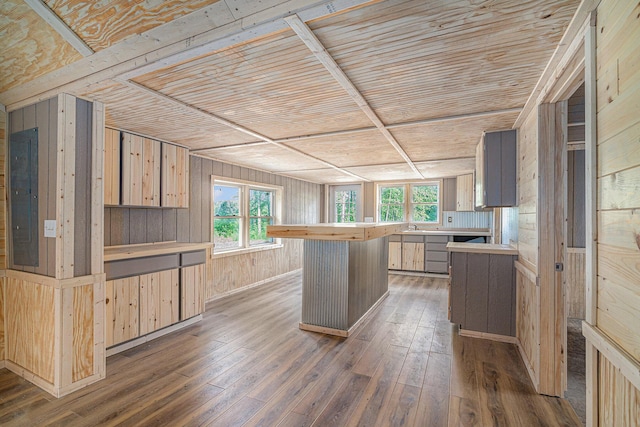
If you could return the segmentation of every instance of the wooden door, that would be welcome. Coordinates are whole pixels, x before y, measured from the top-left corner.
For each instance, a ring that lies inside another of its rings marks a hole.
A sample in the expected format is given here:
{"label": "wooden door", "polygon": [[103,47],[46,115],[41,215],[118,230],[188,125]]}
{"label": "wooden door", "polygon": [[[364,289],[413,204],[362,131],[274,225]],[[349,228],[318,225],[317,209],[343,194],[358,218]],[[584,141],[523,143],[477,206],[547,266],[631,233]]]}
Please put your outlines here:
{"label": "wooden door", "polygon": [[188,149],[170,144],[162,143],[162,169],[161,173],[162,183],[162,188],[161,205],[164,207],[172,207],[187,208],[189,205],[189,156]]}
{"label": "wooden door", "polygon": [[120,178],[121,150],[120,131],[107,128],[105,129],[104,150],[104,205],[118,205],[120,202]]}
{"label": "wooden door", "polygon": [[140,336],[179,322],[179,269],[173,269],[148,274],[140,276]]}
{"label": "wooden door", "polygon": [[424,262],[425,258],[424,253],[424,243],[410,242],[402,242],[402,270],[415,271],[424,271]]}
{"label": "wooden door", "polygon": [[195,265],[181,268],[180,278],[181,294],[181,320],[190,318],[204,312],[204,292],[205,270],[205,264]]}
{"label": "wooden door", "polygon": [[122,204],[136,206],[160,206],[160,161],[161,157],[160,142],[123,132],[122,141]]}
{"label": "wooden door", "polygon": [[389,242],[389,256],[388,267],[389,269],[398,270],[402,268],[401,262],[402,258],[402,242]]}
{"label": "wooden door", "polygon": [[129,340],[139,336],[139,313],[138,309],[139,289],[139,275],[127,278],[114,280],[106,282],[105,308],[106,316],[106,348]]}

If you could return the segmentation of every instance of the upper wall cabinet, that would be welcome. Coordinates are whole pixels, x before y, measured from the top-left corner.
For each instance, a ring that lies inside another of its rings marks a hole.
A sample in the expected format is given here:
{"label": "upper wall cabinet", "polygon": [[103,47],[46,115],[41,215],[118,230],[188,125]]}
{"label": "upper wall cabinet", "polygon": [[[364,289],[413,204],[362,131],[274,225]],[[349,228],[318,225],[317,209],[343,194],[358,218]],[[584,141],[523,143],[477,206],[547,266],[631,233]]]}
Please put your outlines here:
{"label": "upper wall cabinet", "polygon": [[169,144],[162,144],[162,169],[161,173],[162,181],[162,186],[161,205],[164,207],[178,207],[185,208],[189,206],[189,158],[188,149]]}
{"label": "upper wall cabinet", "polygon": [[121,151],[121,146],[120,131],[107,128],[105,129],[104,150],[104,205],[118,205],[120,202],[120,173]]}
{"label": "upper wall cabinet", "polygon": [[126,205],[160,207],[160,181],[161,143],[150,139],[135,135],[122,133],[122,204]]}
{"label": "upper wall cabinet", "polygon": [[112,129],[106,128],[105,133],[104,164],[104,204],[114,206],[118,205],[148,207],[170,207],[187,208],[189,204],[189,154],[188,149]]}
{"label": "upper wall cabinet", "polygon": [[457,189],[456,193],[457,193],[456,211],[474,211],[474,178],[472,173],[463,175],[457,177],[456,184]]}
{"label": "upper wall cabinet", "polygon": [[476,150],[476,198],[475,203],[477,207],[487,208],[498,207],[511,207],[517,205],[516,190],[516,180],[517,142],[515,129],[506,131],[485,133]]}

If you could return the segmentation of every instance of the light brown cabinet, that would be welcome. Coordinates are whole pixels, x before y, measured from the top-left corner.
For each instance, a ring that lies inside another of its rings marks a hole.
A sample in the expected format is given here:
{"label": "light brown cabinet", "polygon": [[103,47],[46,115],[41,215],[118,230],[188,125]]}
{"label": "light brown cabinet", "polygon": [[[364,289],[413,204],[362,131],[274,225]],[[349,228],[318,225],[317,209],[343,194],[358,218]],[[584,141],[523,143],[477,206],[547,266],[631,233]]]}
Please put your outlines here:
{"label": "light brown cabinet", "polygon": [[161,206],[166,207],[172,207],[187,208],[189,205],[189,156],[188,149],[170,144],[162,143],[162,160],[161,181],[162,187]]}
{"label": "light brown cabinet", "polygon": [[105,128],[104,151],[104,166],[103,170],[104,178],[104,205],[116,205],[120,204],[120,184],[121,144],[121,133],[117,130]]}
{"label": "light brown cabinet", "polygon": [[140,281],[138,276],[106,281],[105,307],[106,313],[106,335],[105,339],[107,348],[108,347],[130,340],[139,336],[139,309],[138,305]]}
{"label": "light brown cabinet", "polygon": [[456,211],[474,211],[474,178],[473,174],[466,174],[457,177],[456,184]]}
{"label": "light brown cabinet", "polygon": [[[390,236],[389,245],[389,253],[388,268],[394,270],[400,270],[402,267],[402,244],[400,240],[400,236]],[[392,241],[391,238],[394,238],[397,237],[398,241]]]}
{"label": "light brown cabinet", "polygon": [[205,264],[200,264],[187,267],[181,269],[181,307],[181,320],[187,319],[204,312],[204,302]]}
{"label": "light brown cabinet", "polygon": [[179,269],[172,269],[138,276],[140,281],[140,335],[144,335],[173,324],[179,321]]}
{"label": "light brown cabinet", "polygon": [[[424,251],[425,247],[424,240],[421,236],[404,236],[402,244],[402,270],[409,271],[424,271],[425,263],[424,265],[425,260]],[[408,241],[404,241],[407,237],[411,237],[415,238]]]}
{"label": "light brown cabinet", "polygon": [[135,135],[123,133],[122,140],[122,205],[160,207],[160,181],[161,143],[150,139]]}

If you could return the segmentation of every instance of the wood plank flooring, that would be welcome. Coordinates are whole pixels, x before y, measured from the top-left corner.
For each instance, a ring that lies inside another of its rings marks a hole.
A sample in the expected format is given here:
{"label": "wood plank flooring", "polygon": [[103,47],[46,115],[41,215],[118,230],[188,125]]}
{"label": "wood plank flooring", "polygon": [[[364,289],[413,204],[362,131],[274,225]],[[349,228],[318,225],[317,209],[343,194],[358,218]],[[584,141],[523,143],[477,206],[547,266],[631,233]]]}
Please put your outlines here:
{"label": "wood plank flooring", "polygon": [[295,275],[208,304],[203,322],[108,358],[106,379],[58,400],[5,369],[0,370],[0,426],[85,426],[108,425],[141,426],[440,426],[572,426],[581,424],[566,400],[537,395],[533,390],[515,346],[459,336],[447,317],[447,282],[443,279],[390,275],[390,294],[377,311],[351,338],[343,339],[299,330],[301,275]]}

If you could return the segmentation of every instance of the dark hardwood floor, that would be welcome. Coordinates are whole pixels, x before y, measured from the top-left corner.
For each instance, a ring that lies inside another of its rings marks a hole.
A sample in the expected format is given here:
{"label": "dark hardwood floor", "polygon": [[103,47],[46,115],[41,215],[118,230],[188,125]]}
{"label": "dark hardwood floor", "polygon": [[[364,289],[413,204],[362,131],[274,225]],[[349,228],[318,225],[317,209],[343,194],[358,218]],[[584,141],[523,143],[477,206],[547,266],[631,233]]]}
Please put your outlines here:
{"label": "dark hardwood floor", "polygon": [[57,400],[5,369],[0,370],[0,426],[186,425],[251,426],[441,426],[536,426],[581,425],[570,406],[565,400],[538,395],[533,390],[515,346],[459,336],[446,317],[447,292],[445,279],[390,275],[390,295],[371,318],[350,338],[342,339],[299,330],[301,275],[296,275],[210,303],[202,322],[109,358],[107,362],[107,379]]}

